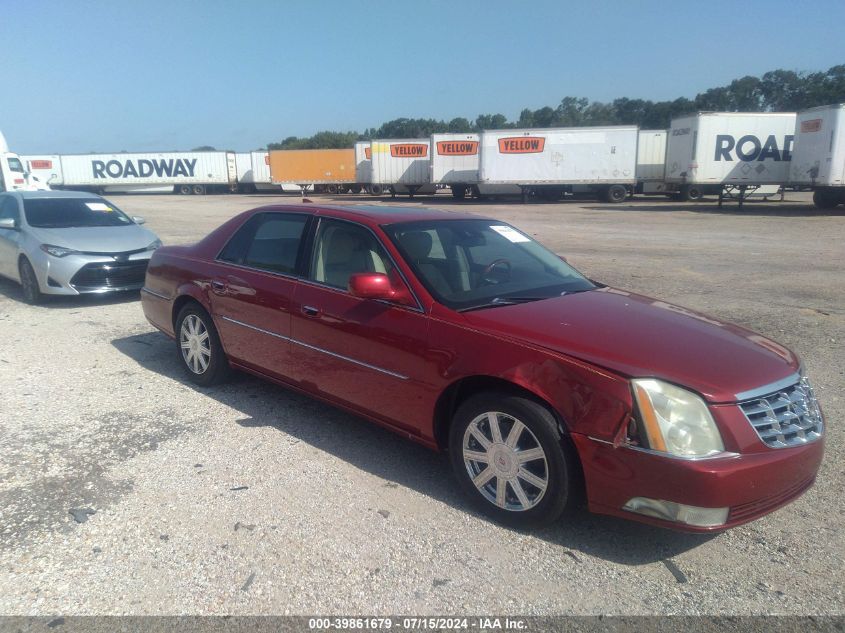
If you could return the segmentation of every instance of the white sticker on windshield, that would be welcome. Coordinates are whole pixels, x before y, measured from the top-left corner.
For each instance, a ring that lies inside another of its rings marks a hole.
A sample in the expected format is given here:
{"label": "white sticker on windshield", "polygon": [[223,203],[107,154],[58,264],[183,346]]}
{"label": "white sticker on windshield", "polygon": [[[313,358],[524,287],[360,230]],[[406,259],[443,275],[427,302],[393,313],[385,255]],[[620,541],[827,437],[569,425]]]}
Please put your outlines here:
{"label": "white sticker on windshield", "polygon": [[103,203],[98,203],[86,203],[86,205],[90,210],[95,211],[105,211],[109,212],[113,210],[111,207]]}
{"label": "white sticker on windshield", "polygon": [[508,226],[497,225],[489,227],[510,241],[514,243],[526,242],[530,241],[529,238],[523,235],[514,229]]}

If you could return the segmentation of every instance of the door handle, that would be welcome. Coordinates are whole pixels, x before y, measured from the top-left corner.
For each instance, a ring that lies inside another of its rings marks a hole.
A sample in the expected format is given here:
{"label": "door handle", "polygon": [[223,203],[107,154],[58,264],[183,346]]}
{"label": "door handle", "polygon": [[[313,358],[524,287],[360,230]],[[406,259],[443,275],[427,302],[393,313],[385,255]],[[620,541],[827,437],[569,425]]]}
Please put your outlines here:
{"label": "door handle", "polygon": [[321,312],[318,308],[311,306],[303,305],[301,308],[301,312],[307,316],[316,316]]}
{"label": "door handle", "polygon": [[223,281],[217,280],[211,280],[211,286],[213,291],[219,293],[223,293],[226,289],[226,285]]}

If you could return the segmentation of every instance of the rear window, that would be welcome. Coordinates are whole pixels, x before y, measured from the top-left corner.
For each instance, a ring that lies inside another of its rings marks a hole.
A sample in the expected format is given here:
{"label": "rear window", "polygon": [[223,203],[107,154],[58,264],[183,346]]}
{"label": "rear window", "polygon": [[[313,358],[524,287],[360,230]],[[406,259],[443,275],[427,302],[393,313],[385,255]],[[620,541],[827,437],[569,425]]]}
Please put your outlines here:
{"label": "rear window", "polygon": [[129,217],[108,201],[100,198],[44,198],[38,199],[24,199],[24,211],[27,223],[31,226],[37,228],[107,227],[121,226],[134,224]]}

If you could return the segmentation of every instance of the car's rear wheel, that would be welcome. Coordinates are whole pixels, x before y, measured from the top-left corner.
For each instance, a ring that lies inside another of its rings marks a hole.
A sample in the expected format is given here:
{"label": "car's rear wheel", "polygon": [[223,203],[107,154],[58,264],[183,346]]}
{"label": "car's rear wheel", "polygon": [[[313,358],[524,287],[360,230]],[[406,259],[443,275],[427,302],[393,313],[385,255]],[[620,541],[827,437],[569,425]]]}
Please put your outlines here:
{"label": "car's rear wheel", "polygon": [[463,490],[483,512],[500,522],[517,527],[545,525],[557,519],[571,503],[572,474],[574,455],[565,455],[556,419],[547,408],[532,400],[517,396],[487,393],[474,396],[460,406],[454,417],[450,432],[450,457],[454,471]]}
{"label": "car's rear wheel", "polygon": [[19,270],[23,297],[25,302],[31,305],[36,305],[42,302],[44,297],[41,292],[35,272],[28,259],[22,257],[19,263]]}
{"label": "car's rear wheel", "polygon": [[209,386],[223,382],[228,377],[230,370],[229,364],[221,345],[218,333],[208,313],[196,304],[192,303],[183,307],[176,319],[177,348],[179,357],[191,380],[202,386]]}

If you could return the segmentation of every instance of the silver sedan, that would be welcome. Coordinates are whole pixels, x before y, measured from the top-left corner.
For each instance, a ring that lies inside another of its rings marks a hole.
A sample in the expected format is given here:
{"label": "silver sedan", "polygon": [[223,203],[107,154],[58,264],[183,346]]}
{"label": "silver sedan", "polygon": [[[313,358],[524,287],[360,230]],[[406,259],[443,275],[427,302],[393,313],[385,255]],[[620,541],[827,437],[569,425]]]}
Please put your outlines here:
{"label": "silver sedan", "polygon": [[91,193],[60,191],[17,191],[0,194],[0,275],[21,283],[25,301],[36,304],[46,295],[76,295],[141,289],[143,285],[147,266],[152,252],[162,244],[153,232],[140,226],[144,222],[143,218],[128,216],[108,200]]}

